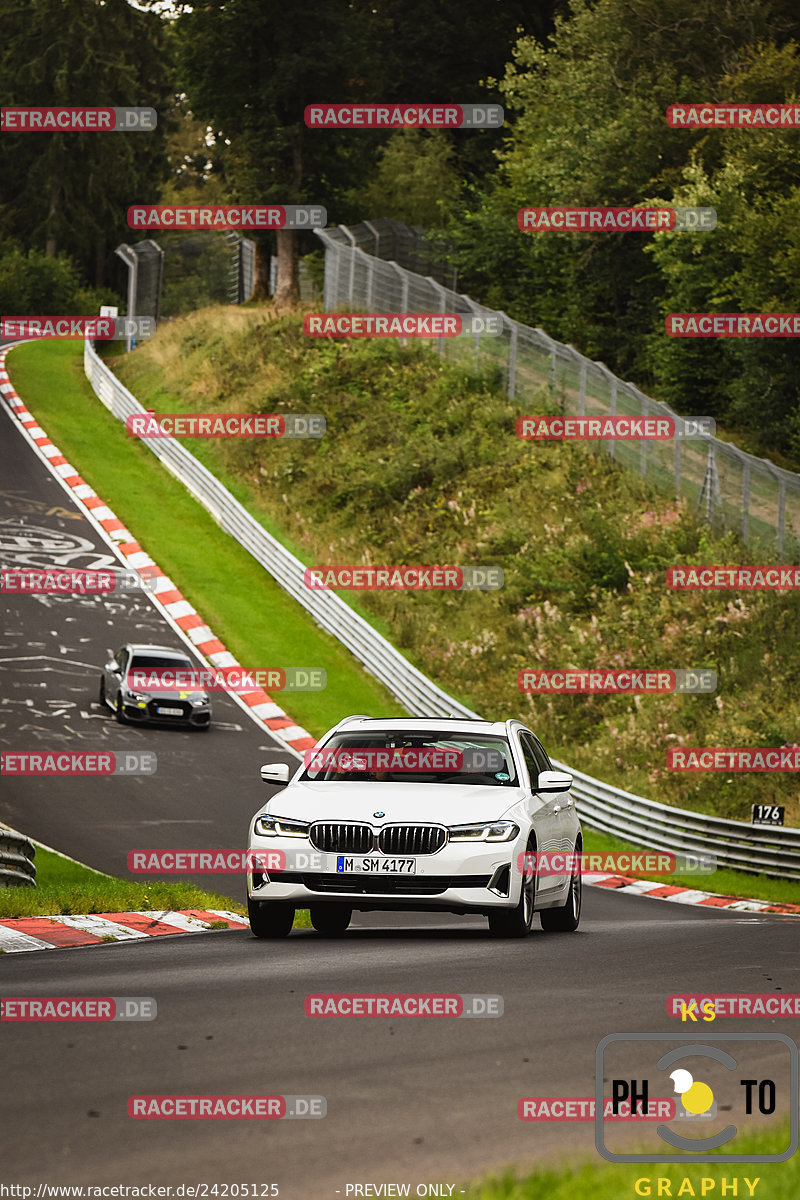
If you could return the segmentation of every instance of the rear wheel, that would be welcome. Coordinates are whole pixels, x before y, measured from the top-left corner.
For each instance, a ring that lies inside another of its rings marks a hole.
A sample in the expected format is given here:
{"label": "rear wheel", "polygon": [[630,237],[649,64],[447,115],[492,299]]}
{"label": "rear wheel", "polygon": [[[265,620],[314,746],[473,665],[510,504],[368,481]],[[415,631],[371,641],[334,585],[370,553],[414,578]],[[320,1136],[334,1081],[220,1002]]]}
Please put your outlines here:
{"label": "rear wheel", "polygon": [[564,905],[557,908],[544,909],[539,913],[542,929],[547,932],[573,932],[579,927],[582,899],[582,880],[580,862],[581,847],[579,843],[575,849],[576,861],[570,884],[569,892]]}
{"label": "rear wheel", "polygon": [[106,699],[106,694],[105,679],[101,677],[99,686],[98,701],[103,708],[105,708],[107,704]]}
{"label": "rear wheel", "polygon": [[294,921],[295,909],[290,905],[278,902],[263,902],[255,901],[248,897],[248,914],[251,931],[257,938],[274,940],[288,936],[291,931]]}
{"label": "rear wheel", "polygon": [[310,909],[310,917],[311,923],[315,930],[324,936],[333,937],[343,934],[349,926],[352,916],[352,909],[344,905],[331,904],[313,905]]}
{"label": "rear wheel", "polygon": [[118,694],[115,710],[116,721],[121,724],[127,723],[124,713],[123,708],[122,695]]}
{"label": "rear wheel", "polygon": [[[488,919],[490,932],[494,937],[515,938],[527,936],[531,929],[535,899],[535,874],[531,868],[529,877],[523,877],[519,903],[512,909],[498,909],[490,913]],[[528,854],[535,851],[535,842],[531,838],[527,844],[526,859]]]}

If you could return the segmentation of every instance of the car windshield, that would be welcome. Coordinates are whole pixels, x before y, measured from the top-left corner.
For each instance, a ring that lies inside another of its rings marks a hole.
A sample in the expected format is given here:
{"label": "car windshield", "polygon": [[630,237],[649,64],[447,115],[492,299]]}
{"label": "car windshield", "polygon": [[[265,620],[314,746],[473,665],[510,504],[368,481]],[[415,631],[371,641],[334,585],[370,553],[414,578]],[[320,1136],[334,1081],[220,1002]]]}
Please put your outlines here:
{"label": "car windshield", "polygon": [[179,656],[155,655],[134,655],[128,671],[144,671],[149,672],[155,670],[186,671],[190,672],[194,669],[188,659]]}
{"label": "car windshield", "polygon": [[505,737],[447,731],[419,732],[398,729],[367,733],[337,733],[322,747],[306,753],[306,769],[300,779],[318,781],[475,784],[485,786],[517,786],[517,775],[508,741]]}

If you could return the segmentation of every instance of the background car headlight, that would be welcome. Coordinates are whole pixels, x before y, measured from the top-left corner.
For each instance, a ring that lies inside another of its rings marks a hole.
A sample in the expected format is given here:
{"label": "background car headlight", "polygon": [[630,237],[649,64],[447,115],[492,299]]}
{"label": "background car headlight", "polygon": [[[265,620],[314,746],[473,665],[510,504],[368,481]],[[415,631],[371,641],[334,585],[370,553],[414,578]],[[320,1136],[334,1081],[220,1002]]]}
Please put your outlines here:
{"label": "background car headlight", "polygon": [[504,820],[490,823],[473,824],[449,827],[449,841],[473,841],[504,842],[513,840],[519,833],[519,827],[512,822]]}
{"label": "background car headlight", "polygon": [[308,837],[309,823],[263,814],[256,819],[254,826],[254,832],[261,836]]}

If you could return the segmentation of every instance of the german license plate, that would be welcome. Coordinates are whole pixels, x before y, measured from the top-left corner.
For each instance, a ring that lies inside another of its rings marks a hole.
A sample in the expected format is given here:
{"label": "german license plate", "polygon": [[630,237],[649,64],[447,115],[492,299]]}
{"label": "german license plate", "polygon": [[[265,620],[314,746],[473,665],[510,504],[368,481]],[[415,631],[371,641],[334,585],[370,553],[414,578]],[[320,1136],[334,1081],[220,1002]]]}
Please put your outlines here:
{"label": "german license plate", "polygon": [[392,875],[403,874],[411,875],[415,874],[415,860],[406,858],[379,857],[355,857],[341,855],[337,857],[337,872],[344,873],[360,873],[378,875],[388,874]]}
{"label": "german license plate", "polygon": [[157,707],[157,712],[159,715],[176,716],[183,716],[183,710],[179,708],[165,707]]}

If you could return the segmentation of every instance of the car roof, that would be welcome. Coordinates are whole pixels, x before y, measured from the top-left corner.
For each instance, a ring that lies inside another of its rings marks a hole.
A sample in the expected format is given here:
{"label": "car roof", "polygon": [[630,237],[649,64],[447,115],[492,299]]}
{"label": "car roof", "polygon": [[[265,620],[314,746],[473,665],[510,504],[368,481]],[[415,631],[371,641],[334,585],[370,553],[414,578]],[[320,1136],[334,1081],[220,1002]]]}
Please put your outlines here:
{"label": "car roof", "polygon": [[369,731],[402,730],[410,732],[427,732],[450,730],[454,733],[490,734],[508,736],[508,727],[506,722],[460,717],[435,717],[429,718],[403,717],[376,719],[364,716],[354,716],[343,719],[333,730],[338,732],[344,729]]}
{"label": "car roof", "polygon": [[186,650],[177,649],[172,647],[154,644],[127,643],[127,648],[137,654],[145,655],[165,654],[188,659],[190,656]]}

